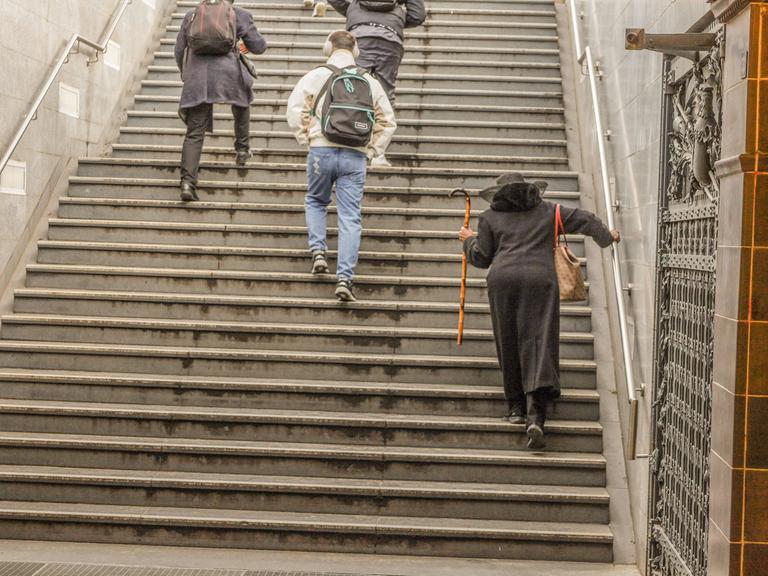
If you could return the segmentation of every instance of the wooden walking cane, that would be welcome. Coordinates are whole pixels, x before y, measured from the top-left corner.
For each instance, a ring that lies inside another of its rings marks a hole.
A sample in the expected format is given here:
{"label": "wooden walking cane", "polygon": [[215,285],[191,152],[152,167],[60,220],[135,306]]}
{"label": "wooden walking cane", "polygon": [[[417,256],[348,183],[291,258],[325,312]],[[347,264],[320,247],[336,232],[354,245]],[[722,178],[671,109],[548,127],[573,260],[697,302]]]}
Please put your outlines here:
{"label": "wooden walking cane", "polygon": [[[458,326],[457,344],[460,346],[463,340],[463,336],[465,316],[465,308],[466,286],[468,264],[466,255],[462,253],[462,270],[461,275],[459,321]],[[471,199],[469,194],[464,188],[458,188],[449,193],[449,197],[452,198],[458,194],[463,194],[465,198],[465,207],[464,228],[469,228],[471,213]]]}

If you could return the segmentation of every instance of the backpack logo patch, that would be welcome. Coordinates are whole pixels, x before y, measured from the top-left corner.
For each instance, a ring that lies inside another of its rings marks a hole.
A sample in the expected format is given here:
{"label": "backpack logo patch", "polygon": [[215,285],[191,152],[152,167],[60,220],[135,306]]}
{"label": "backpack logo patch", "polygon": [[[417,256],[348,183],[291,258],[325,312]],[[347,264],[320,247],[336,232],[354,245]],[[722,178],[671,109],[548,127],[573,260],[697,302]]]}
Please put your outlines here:
{"label": "backpack logo patch", "polygon": [[367,130],[369,129],[369,125],[366,123],[359,122],[355,122],[355,128],[362,130]]}

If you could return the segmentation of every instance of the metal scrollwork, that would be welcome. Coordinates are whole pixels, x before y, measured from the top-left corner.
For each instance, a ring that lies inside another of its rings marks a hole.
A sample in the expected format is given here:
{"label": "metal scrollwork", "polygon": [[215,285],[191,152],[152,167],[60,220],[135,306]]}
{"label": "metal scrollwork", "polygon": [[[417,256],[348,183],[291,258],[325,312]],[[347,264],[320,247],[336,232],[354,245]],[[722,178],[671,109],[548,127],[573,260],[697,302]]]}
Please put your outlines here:
{"label": "metal scrollwork", "polygon": [[719,184],[713,168],[721,153],[722,101],[722,58],[723,34],[721,30],[711,51],[694,61],[690,69],[676,78],[673,69],[682,62],[670,56],[665,57],[662,166],[659,203],[656,305],[655,378],[653,407],[653,446],[650,464],[651,487],[648,572],[653,576],[706,576],[709,503],[709,458],[711,438],[711,404],[715,279],[715,257],[718,222]]}

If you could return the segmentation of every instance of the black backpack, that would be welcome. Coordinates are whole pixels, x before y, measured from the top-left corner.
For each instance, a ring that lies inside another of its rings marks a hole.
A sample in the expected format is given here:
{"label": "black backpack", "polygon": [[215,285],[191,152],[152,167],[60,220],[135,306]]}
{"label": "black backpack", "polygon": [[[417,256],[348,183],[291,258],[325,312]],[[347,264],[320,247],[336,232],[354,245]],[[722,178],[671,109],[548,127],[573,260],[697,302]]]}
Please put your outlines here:
{"label": "black backpack", "polygon": [[380,12],[390,12],[396,8],[398,4],[404,3],[399,0],[359,0],[360,6],[369,11]]}
{"label": "black backpack", "polygon": [[197,55],[223,55],[233,51],[237,41],[236,13],[231,3],[225,0],[203,0],[195,10],[187,29],[187,39],[190,50]]}
{"label": "black backpack", "polygon": [[[329,141],[351,147],[366,147],[371,139],[375,122],[375,113],[371,85],[364,76],[365,70],[354,66],[343,69],[330,65],[322,66],[331,70],[332,74],[316,98],[312,114],[320,121],[323,134]],[[321,113],[317,116],[317,106],[323,95],[325,95]]]}

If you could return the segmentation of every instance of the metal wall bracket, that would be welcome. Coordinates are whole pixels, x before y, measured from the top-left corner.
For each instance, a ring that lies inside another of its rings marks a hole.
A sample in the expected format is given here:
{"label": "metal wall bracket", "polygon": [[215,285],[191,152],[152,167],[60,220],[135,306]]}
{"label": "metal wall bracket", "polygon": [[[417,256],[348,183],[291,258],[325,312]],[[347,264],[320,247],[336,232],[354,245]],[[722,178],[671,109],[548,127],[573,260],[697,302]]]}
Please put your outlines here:
{"label": "metal wall bracket", "polygon": [[662,53],[667,55],[684,57],[691,60],[696,60],[699,52],[710,50],[715,44],[717,34],[711,33],[647,34],[644,28],[628,28],[625,34],[625,50],[648,50]]}

